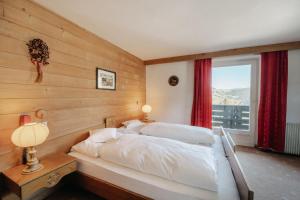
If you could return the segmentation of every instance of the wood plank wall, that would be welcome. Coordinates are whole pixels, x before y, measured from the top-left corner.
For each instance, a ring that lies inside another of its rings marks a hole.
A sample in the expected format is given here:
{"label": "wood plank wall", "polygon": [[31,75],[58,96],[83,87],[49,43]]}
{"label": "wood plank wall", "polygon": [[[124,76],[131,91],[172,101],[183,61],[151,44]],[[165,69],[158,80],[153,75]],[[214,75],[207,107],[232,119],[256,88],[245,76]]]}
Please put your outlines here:
{"label": "wood plank wall", "polygon": [[[14,146],[10,141],[10,137],[14,129],[19,126],[19,114],[25,112],[34,116],[34,112],[39,109],[44,109],[48,111],[47,119],[50,132],[48,140],[37,149],[40,156],[60,151],[68,151],[71,145],[82,138],[82,130],[103,124],[103,119],[108,116],[117,116],[118,121],[142,116],[141,107],[145,102],[145,68],[143,61],[110,43],[100,38],[40,6],[33,2],[25,0],[0,0],[0,171],[15,165],[20,162],[21,154],[21,149]],[[33,38],[40,38],[47,42],[50,49],[50,65],[46,66],[43,83],[34,83],[36,75],[36,68],[30,63],[26,42]],[[117,91],[96,90],[96,67],[106,68],[117,72]]]}

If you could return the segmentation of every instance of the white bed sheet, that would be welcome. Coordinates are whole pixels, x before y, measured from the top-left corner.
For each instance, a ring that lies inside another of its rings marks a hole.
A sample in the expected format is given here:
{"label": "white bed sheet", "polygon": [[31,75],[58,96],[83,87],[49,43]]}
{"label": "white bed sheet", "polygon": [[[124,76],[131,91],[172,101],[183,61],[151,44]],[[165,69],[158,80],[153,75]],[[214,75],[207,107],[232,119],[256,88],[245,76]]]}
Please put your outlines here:
{"label": "white bed sheet", "polygon": [[224,200],[238,200],[239,198],[236,186],[228,160],[224,157],[224,153],[220,138],[219,136],[216,136],[216,142],[213,146],[214,151],[217,161],[218,185],[218,192],[214,192],[207,190],[192,187],[164,179],[157,176],[142,173],[132,169],[120,166],[110,162],[105,161],[100,158],[92,158],[77,152],[70,152],[69,155],[75,157],[79,163],[78,168],[79,171],[94,177],[108,182],[126,189],[157,200],[217,200],[215,199]]}

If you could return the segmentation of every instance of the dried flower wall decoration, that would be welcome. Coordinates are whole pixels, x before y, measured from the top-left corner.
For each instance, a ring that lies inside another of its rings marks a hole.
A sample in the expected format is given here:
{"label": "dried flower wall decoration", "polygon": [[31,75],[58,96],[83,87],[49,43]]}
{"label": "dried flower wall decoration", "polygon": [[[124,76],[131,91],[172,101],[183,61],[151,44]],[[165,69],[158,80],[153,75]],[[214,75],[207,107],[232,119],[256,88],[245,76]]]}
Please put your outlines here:
{"label": "dried flower wall decoration", "polygon": [[49,58],[49,50],[47,45],[43,40],[39,39],[32,39],[34,40],[30,40],[27,44],[30,56],[31,56],[31,62],[37,67],[37,71],[38,75],[35,81],[36,82],[42,82],[43,78],[43,70],[44,66],[49,64],[49,62],[47,61]]}

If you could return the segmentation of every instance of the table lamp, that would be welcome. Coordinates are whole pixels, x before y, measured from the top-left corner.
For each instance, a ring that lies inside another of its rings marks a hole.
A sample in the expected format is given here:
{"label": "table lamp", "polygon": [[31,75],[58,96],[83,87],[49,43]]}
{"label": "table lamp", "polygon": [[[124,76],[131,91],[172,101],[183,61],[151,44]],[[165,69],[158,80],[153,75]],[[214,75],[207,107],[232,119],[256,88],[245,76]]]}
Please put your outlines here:
{"label": "table lamp", "polygon": [[152,107],[149,105],[145,105],[142,107],[142,111],[145,113],[145,117],[144,121],[147,121],[145,122],[149,121],[148,116],[148,112],[149,114],[152,110]]}
{"label": "table lamp", "polygon": [[11,137],[11,142],[12,140],[13,144],[19,147],[23,147],[27,148],[27,161],[26,165],[28,165],[23,169],[22,174],[29,174],[37,171],[43,168],[42,164],[40,164],[36,156],[36,151],[35,146],[36,146],[43,143],[46,139],[49,133],[49,129],[48,129],[47,125],[46,125],[42,123],[28,123],[16,129],[13,133]]}

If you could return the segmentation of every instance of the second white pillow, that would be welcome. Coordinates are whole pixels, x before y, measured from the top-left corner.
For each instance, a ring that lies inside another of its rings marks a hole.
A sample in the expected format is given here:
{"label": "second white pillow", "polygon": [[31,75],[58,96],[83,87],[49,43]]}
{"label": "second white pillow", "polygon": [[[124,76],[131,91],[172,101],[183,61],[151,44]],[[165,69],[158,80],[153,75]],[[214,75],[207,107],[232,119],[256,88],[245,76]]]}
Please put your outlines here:
{"label": "second white pillow", "polygon": [[209,129],[201,127],[190,126],[188,125],[176,124],[157,122],[146,125],[144,128],[143,128],[139,131],[144,135],[153,136],[157,137],[168,138],[181,141],[184,142],[194,144],[206,144],[210,145],[214,143],[215,141],[214,142],[213,132]]}
{"label": "second white pillow", "polygon": [[129,128],[133,128],[143,125],[144,123],[143,124],[140,120],[136,119],[133,119],[135,120],[131,120],[123,122],[122,123],[125,127],[131,129]]}

